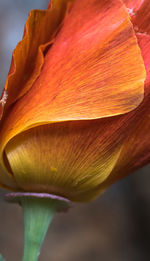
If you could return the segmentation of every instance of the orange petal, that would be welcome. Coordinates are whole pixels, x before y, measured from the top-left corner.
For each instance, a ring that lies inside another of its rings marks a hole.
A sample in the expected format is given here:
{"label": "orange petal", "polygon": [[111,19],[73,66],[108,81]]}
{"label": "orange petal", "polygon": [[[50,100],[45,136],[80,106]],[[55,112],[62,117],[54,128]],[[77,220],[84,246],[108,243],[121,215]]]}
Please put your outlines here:
{"label": "orange petal", "polygon": [[[144,101],[142,103],[132,114],[135,119],[133,122],[133,126],[131,126],[131,132],[128,138],[123,147],[122,152],[117,165],[116,168],[121,170],[122,173],[124,169],[126,173],[127,174],[141,167],[150,161],[150,106],[150,50],[150,36],[144,35],[146,36],[140,35],[138,35],[138,38],[144,60],[147,71],[146,89]],[[130,157],[127,156],[130,155]]]}
{"label": "orange petal", "polygon": [[[116,163],[120,153],[120,148],[128,132],[129,122],[125,122],[122,116],[117,117],[98,120],[80,121],[50,124],[36,127],[26,131],[18,135],[7,143],[5,150],[6,155],[15,179],[20,189],[25,191],[44,192],[52,193],[64,196],[74,201],[85,201],[90,199],[89,195],[92,190],[103,182],[108,176]],[[84,194],[83,198],[79,195]]]}
{"label": "orange petal", "polygon": [[[135,119],[134,129],[132,126],[131,130],[132,130],[123,147],[118,161],[115,167],[110,175],[107,180],[103,183],[101,185],[98,189],[99,191],[103,191],[112,184],[137,169],[140,168],[146,164],[150,162],[150,131],[149,133],[150,127],[150,103],[149,101],[142,107],[139,109],[141,110],[137,115]],[[144,106],[147,108],[145,109],[144,110]],[[139,122],[138,118],[140,118]]]}
{"label": "orange petal", "polygon": [[76,0],[70,12],[65,19],[64,24],[53,45],[48,52],[40,75],[28,93],[18,100],[7,116],[4,120],[5,130],[3,129],[3,135],[7,135],[3,144],[18,133],[35,125],[52,122],[60,121],[101,118],[125,113],[132,110],[137,107],[143,98],[145,74],[145,69],[139,48],[126,9],[119,0],[106,1],[88,0],[80,1]]}
{"label": "orange petal", "polygon": [[[14,180],[13,176],[6,171],[5,170],[0,164],[0,187],[2,187],[6,189],[10,189],[8,188],[10,187],[14,189],[17,187],[16,182]],[[7,98],[7,94],[6,90],[4,90],[1,96],[0,103],[0,119],[1,119],[3,112],[5,103],[6,103]]]}
{"label": "orange petal", "polygon": [[143,3],[143,4],[137,13],[135,18],[134,21],[135,26],[139,27],[138,28],[138,32],[142,32],[145,33],[150,34],[150,2],[149,0],[145,0]]}
{"label": "orange petal", "polygon": [[3,107],[4,107],[1,101],[0,102],[0,119],[1,119],[3,112]]}
{"label": "orange petal", "polygon": [[[35,10],[30,12],[29,17],[26,23],[25,28],[24,36],[22,41],[18,43],[17,47],[14,51],[11,65],[9,75],[6,81],[5,88],[3,95],[0,101],[0,120],[4,110],[4,105],[6,104],[5,108],[6,108],[29,90],[33,83],[40,73],[44,61],[43,52],[53,40],[55,35],[59,28],[65,15],[68,6],[73,0],[53,0],[51,5],[50,10],[44,11]],[[8,176],[7,172],[0,170],[0,187],[3,184],[4,187],[9,186],[14,187],[13,175]],[[8,95],[7,103],[5,102]]]}
{"label": "orange petal", "polygon": [[[92,119],[106,117],[124,113],[133,110],[141,101],[143,97],[143,88],[145,76],[145,69],[139,48],[130,21],[129,16],[125,8],[119,0],[107,1],[81,1],[77,0],[64,22],[62,29],[56,38],[55,42],[45,57],[45,62],[39,77],[29,91],[15,103],[12,107],[8,109],[1,124],[1,138],[0,143],[1,153],[1,164],[6,168],[3,158],[4,151],[6,146],[9,154],[8,142],[22,136],[12,138],[24,130],[37,125],[59,121],[64,121],[84,119]],[[121,144],[120,139],[121,133],[126,136],[128,134],[123,131],[125,127],[125,123],[119,127],[114,140],[111,138],[111,142],[108,138],[108,143],[102,154],[104,159],[100,159],[98,166],[103,166],[104,174],[99,174],[93,177],[93,182],[87,177],[87,184],[95,186],[97,176],[100,183],[107,177],[115,163],[120,151]],[[107,133],[109,129],[112,129],[110,121],[114,122],[114,129],[122,123],[116,124],[117,116],[110,119],[104,119],[108,124],[106,131],[101,125],[101,130]],[[110,151],[112,156],[106,155],[106,151]],[[100,137],[99,143],[102,147],[102,141]],[[110,156],[110,164],[107,164]]]}
{"label": "orange petal", "polygon": [[150,84],[150,35],[140,34],[142,33],[138,33],[136,34],[138,42],[138,43],[141,49],[142,55],[144,61],[146,72],[145,90],[145,97],[147,94],[148,91],[149,93],[149,87],[148,87]]}
{"label": "orange petal", "polygon": [[6,105],[7,97],[8,97],[7,92],[6,90],[3,90],[3,92],[1,96],[0,103],[0,121],[1,119],[3,114],[5,103]]}
{"label": "orange petal", "polygon": [[135,30],[138,32],[150,34],[150,1],[148,0],[124,0],[124,1],[126,5],[129,9],[129,12],[132,17],[132,21],[134,25]]}
{"label": "orange petal", "polygon": [[136,110],[130,113],[126,117],[126,121],[128,121],[128,116],[133,117],[132,123],[130,127],[129,135],[122,148],[121,153],[116,165],[111,174],[106,181],[99,186],[93,193],[95,196],[102,192],[109,186],[113,183],[139,168],[150,162],[150,104],[150,51],[149,53],[150,47],[150,36],[146,35],[138,34],[138,39],[142,52],[143,57],[145,62],[145,66],[147,70],[146,88],[144,101],[142,103]]}
{"label": "orange petal", "polygon": [[[89,200],[94,199],[100,195],[109,187],[114,183],[118,181],[131,173],[136,170],[149,163],[150,163],[150,107],[150,96],[148,96],[137,111],[136,109],[136,115],[133,115],[133,120],[131,125],[129,129],[128,128],[129,134],[128,138],[125,141],[120,152],[120,154],[116,163],[112,171],[105,180],[104,182],[103,182],[88,193],[86,194],[84,193],[80,195],[80,196],[83,200],[85,196],[86,200]],[[128,117],[126,117],[126,122],[128,119]],[[134,113],[130,113],[128,114],[132,114]],[[149,88],[150,90],[150,85]]]}
{"label": "orange petal", "polygon": [[131,15],[134,15],[135,13],[141,6],[145,0],[123,0],[123,1],[129,10],[128,10]]}
{"label": "orange petal", "polygon": [[[39,78],[33,87],[30,93],[30,98],[33,104],[35,100],[39,102],[41,110],[49,112],[48,120],[46,116],[44,121],[50,120],[87,119],[105,117],[121,114],[132,110],[137,107],[143,98],[143,89],[145,77],[145,71],[136,39],[125,8],[119,1],[111,1],[111,8],[108,1],[93,1],[76,1],[70,13],[64,22],[64,25],[58,35],[54,44],[45,57],[45,63]],[[29,108],[31,102],[28,100]]]}
{"label": "orange petal", "polygon": [[45,48],[52,43],[61,23],[64,17],[69,0],[59,0],[59,6],[57,0],[53,0],[50,10],[42,11],[38,10],[34,10],[30,12],[29,17],[27,21],[25,26],[25,30],[23,40],[19,42],[15,50],[14,49],[9,75],[6,81],[5,88],[8,93],[8,97],[7,106],[14,102],[28,91],[36,79],[39,75],[44,61],[43,53]]}

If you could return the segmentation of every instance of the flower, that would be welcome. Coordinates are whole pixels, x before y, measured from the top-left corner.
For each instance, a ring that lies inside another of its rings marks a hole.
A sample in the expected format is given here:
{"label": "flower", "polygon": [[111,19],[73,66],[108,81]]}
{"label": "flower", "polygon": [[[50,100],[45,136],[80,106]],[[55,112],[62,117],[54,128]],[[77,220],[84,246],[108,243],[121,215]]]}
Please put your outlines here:
{"label": "flower", "polygon": [[146,0],[103,0],[53,0],[46,11],[35,10],[31,12],[26,24],[23,40],[19,43],[14,51],[10,70],[2,97],[0,110],[2,117],[0,128],[0,182],[2,187],[16,191],[45,192],[60,195],[74,201],[88,201],[99,196],[109,185],[150,161],[150,143],[149,134],[150,116],[149,107],[150,56],[149,52],[150,42],[150,3]]}

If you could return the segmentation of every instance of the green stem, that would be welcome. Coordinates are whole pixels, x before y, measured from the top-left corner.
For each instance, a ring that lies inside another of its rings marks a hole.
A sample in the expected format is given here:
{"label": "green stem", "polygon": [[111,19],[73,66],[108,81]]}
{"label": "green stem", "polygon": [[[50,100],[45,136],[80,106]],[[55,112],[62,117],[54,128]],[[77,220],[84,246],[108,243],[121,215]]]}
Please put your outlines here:
{"label": "green stem", "polygon": [[24,250],[23,261],[37,261],[40,254],[40,249],[43,242],[50,223],[52,220],[56,211],[59,203],[54,200],[46,198],[39,198],[25,197],[21,199],[21,205],[23,209],[24,221],[25,229],[25,233],[24,240],[25,238],[24,246]]}
{"label": "green stem", "polygon": [[2,256],[0,253],[0,261],[5,261]]}

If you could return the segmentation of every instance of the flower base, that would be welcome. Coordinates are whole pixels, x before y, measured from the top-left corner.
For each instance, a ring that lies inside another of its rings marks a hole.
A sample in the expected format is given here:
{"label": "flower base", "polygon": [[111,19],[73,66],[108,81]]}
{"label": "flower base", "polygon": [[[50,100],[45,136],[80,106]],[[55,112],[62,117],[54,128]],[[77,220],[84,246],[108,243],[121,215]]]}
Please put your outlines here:
{"label": "flower base", "polygon": [[70,206],[70,201],[69,200],[62,197],[57,196],[45,193],[32,193],[16,192],[18,193],[13,192],[15,193],[10,193],[5,196],[5,199],[9,202],[15,203],[19,203],[21,206],[23,210],[24,222],[25,229],[24,244],[24,250],[23,261],[37,261],[40,254],[40,249],[45,237],[46,233],[51,222],[54,216],[55,212],[60,211],[67,211],[67,210]]}

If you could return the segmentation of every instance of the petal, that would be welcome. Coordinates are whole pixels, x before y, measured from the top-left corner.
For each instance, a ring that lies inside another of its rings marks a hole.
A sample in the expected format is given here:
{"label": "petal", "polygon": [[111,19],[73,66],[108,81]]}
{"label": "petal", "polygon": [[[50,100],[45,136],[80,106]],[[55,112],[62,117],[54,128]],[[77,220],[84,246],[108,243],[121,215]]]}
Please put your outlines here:
{"label": "petal", "polygon": [[[6,171],[5,168],[3,168],[0,164],[0,187],[7,189],[9,189],[9,187],[13,188],[14,189],[17,187],[16,182],[15,183],[13,175],[9,174],[10,173]],[[1,119],[3,112],[5,103],[6,103],[7,98],[7,94],[6,90],[4,90],[1,96],[0,103],[0,119]],[[6,160],[5,163],[6,165]]]}
{"label": "petal", "polygon": [[[139,44],[141,48],[143,57],[145,62],[145,66],[147,70],[146,88],[144,101],[142,103],[132,114],[135,119],[133,122],[129,136],[123,147],[118,163],[115,168],[117,172],[121,171],[123,173],[125,169],[125,175],[141,167],[147,163],[150,162],[150,131],[150,50],[150,36],[146,35],[142,36],[144,35],[139,34],[138,37]],[[130,155],[130,157],[127,156]]]}
{"label": "petal", "polygon": [[150,1],[148,0],[123,0],[128,9],[130,16],[131,14],[133,24],[136,31],[138,32],[150,34]]}
{"label": "petal", "polygon": [[93,196],[95,193],[95,197],[102,192],[113,183],[141,167],[150,162],[150,51],[149,53],[150,47],[150,36],[146,35],[138,34],[137,36],[140,47],[142,51],[143,58],[145,62],[145,66],[147,70],[146,88],[144,101],[142,103],[136,110],[130,113],[126,116],[126,122],[128,119],[129,114],[133,118],[132,123],[130,127],[129,135],[123,146],[121,151],[120,156],[115,167],[110,175],[105,182],[100,185],[93,193]]}
{"label": "petal", "polygon": [[5,103],[6,105],[7,98],[8,96],[6,90],[3,90],[3,92],[1,96],[0,103],[0,121],[1,119],[3,114]]}
{"label": "petal", "polygon": [[[116,165],[112,172],[106,181],[103,184],[102,182],[101,186],[96,190],[103,191],[112,184],[122,178],[126,176],[130,173],[150,162],[150,131],[149,133],[150,127],[150,105],[149,100],[144,106],[140,108],[140,111],[135,119],[135,121],[134,128],[131,128],[130,134],[122,148],[120,156]],[[138,118],[140,118],[139,122]],[[150,100],[150,95],[149,98]]]}
{"label": "petal", "polygon": [[5,137],[2,143],[6,144],[8,140],[22,131],[36,125],[53,122],[62,121],[88,119],[93,119],[123,114],[136,108],[143,98],[143,86],[145,78],[145,69],[139,48],[128,15],[124,6],[119,0],[106,1],[88,0],[79,1],[77,0],[65,20],[62,29],[57,36],[55,42],[46,55],[44,64],[40,75],[32,87],[11,109],[8,113],[3,122],[4,126],[1,131]]}
{"label": "petal", "polygon": [[[58,30],[67,11],[68,5],[73,1],[67,0],[53,0],[49,6],[49,10],[45,11],[34,10],[30,12],[29,17],[26,23],[25,28],[24,36],[22,41],[18,43],[16,48],[13,53],[12,61],[9,74],[5,85],[5,89],[2,96],[0,100],[0,120],[4,110],[4,105],[6,105],[5,108],[9,108],[9,105],[15,101],[29,90],[33,83],[40,73],[44,60],[44,51],[52,42]],[[6,187],[9,186],[14,188],[16,185],[13,176],[7,174],[8,171],[0,169],[0,186]],[[8,95],[7,103],[5,102]]]}
{"label": "petal", "polygon": [[[33,87],[30,93],[30,98],[33,104],[35,100],[39,102],[41,110],[45,116],[45,111],[49,111],[49,119],[56,121],[70,119],[86,119],[106,117],[121,114],[132,110],[137,107],[143,98],[143,89],[145,77],[145,69],[141,58],[141,54],[126,10],[120,1],[111,1],[111,8],[109,1],[104,2],[98,1],[76,1],[70,13],[67,17],[61,31],[58,35],[54,44],[45,57],[45,63],[40,76]],[[27,104],[30,106],[30,99]],[[46,117],[44,120],[47,121]]]}
{"label": "petal", "polygon": [[146,72],[145,91],[145,97],[147,94],[148,91],[149,93],[150,77],[150,35],[142,34],[141,33],[137,33],[136,35],[138,40],[138,43],[140,47],[142,54],[143,59],[144,61]]}
{"label": "petal", "polygon": [[[96,198],[100,195],[114,183],[118,181],[136,170],[149,163],[150,163],[150,107],[150,94],[141,105],[138,111],[136,109],[136,115],[133,115],[133,120],[131,125],[128,131],[129,136],[125,141],[120,152],[120,154],[112,171],[105,180],[105,181],[86,194],[84,193],[79,196],[83,199],[86,198],[87,201],[92,200]],[[126,122],[128,119],[126,116]],[[128,114],[133,114],[132,112]]]}
{"label": "petal", "polygon": [[7,107],[28,91],[36,79],[39,75],[44,61],[43,53],[46,47],[50,45],[53,41],[57,31],[64,17],[69,0],[59,0],[59,6],[57,0],[54,0],[51,6],[50,10],[42,11],[38,10],[34,10],[30,12],[29,17],[26,23],[25,28],[23,40],[19,42],[16,48],[13,53],[11,66],[7,80],[6,79],[5,89],[8,93]]}
{"label": "petal", "polygon": [[149,0],[145,0],[139,9],[135,16],[134,21],[133,19],[134,23],[134,26],[138,32],[142,32],[145,33],[150,34],[150,2]]}
{"label": "petal", "polygon": [[129,127],[128,122],[124,122],[123,117],[115,117],[110,119],[106,119],[85,121],[80,121],[57,123],[35,127],[20,134],[11,140],[6,146],[5,153],[17,183],[21,190],[39,192],[46,192],[61,195],[75,201],[82,201],[86,200],[85,195],[83,199],[79,196],[84,193],[87,196],[91,190],[96,187],[104,181],[110,173],[116,162],[120,153],[120,148],[128,131],[124,131]]}
{"label": "petal", "polygon": [[1,119],[3,112],[3,107],[4,107],[1,100],[0,101],[0,119]]}
{"label": "petal", "polygon": [[135,13],[141,6],[145,0],[123,0],[123,1],[129,10],[128,10],[131,15],[134,15]]}
{"label": "petal", "polygon": [[[1,124],[1,138],[0,142],[1,154],[1,165],[8,171],[7,167],[4,161],[4,152],[6,146],[7,154],[11,153],[10,145],[14,146],[13,142],[16,138],[17,143],[22,135],[15,136],[25,130],[37,125],[59,121],[67,121],[72,120],[101,118],[124,113],[134,109],[141,102],[143,95],[143,85],[145,77],[145,69],[139,48],[126,10],[119,0],[115,1],[79,1],[77,0],[64,22],[64,25],[58,35],[53,45],[46,55],[44,64],[39,77],[29,91],[15,103],[12,107],[8,109]],[[85,179],[80,176],[77,182],[81,184],[80,189],[84,190],[85,194],[107,178],[118,158],[123,140],[127,134],[124,130],[126,122],[116,124],[116,120],[122,118],[121,116],[111,118],[98,120],[99,124],[103,123],[100,127],[99,139],[95,146],[100,143],[100,149],[94,158],[97,164],[92,162],[93,172],[92,179],[86,166],[84,173]],[[21,187],[23,181],[18,174],[14,177]],[[110,129],[115,130],[113,134],[114,138],[109,139]],[[106,140],[104,147],[101,145],[104,139]],[[76,194],[72,194],[72,198],[77,198]],[[73,123],[78,125],[78,120]],[[103,136],[101,131],[105,132]],[[107,124],[103,124],[106,120]],[[101,169],[98,171],[99,165]],[[16,165],[11,162],[11,165]],[[109,123],[113,121],[112,125]]]}
{"label": "petal", "polygon": [[0,165],[0,188],[3,188],[7,190],[11,190],[13,189],[14,191],[18,190],[18,187],[13,175],[6,170]]}

